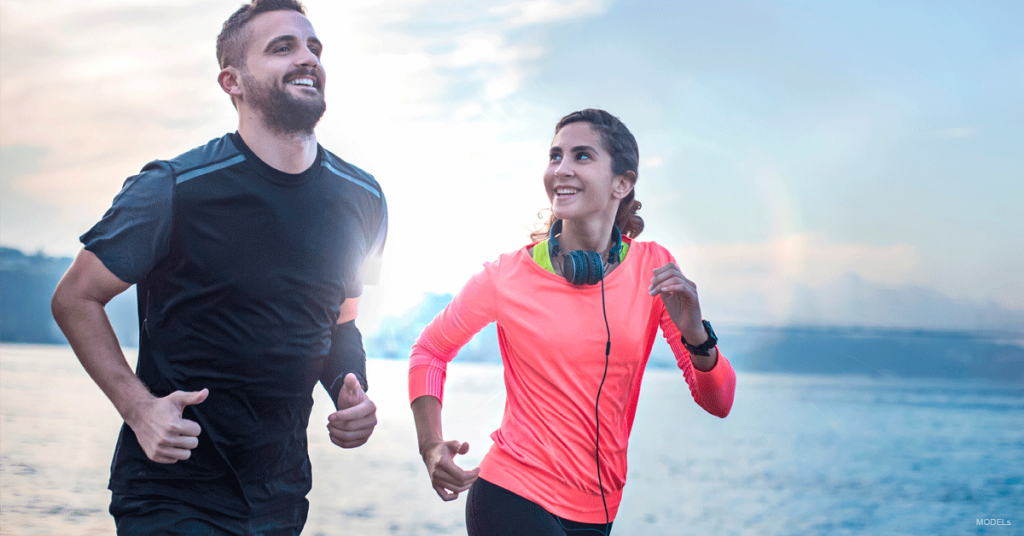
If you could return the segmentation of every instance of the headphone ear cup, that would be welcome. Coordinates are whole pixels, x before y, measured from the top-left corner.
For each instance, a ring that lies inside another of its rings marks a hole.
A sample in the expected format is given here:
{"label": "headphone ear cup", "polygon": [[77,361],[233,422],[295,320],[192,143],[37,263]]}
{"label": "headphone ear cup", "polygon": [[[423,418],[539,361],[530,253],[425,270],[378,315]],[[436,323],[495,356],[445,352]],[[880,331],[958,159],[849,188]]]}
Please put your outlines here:
{"label": "headphone ear cup", "polygon": [[580,285],[584,284],[588,275],[588,269],[585,258],[582,256],[582,252],[577,250],[570,252],[564,257],[563,268],[563,274],[567,281],[574,285]]}
{"label": "headphone ear cup", "polygon": [[569,253],[562,255],[562,276],[570,283],[574,283],[575,275],[576,271],[575,262],[570,251]]}
{"label": "headphone ear cup", "polygon": [[585,251],[584,253],[588,267],[587,274],[588,274],[587,285],[596,285],[601,281],[603,274],[603,263],[601,257],[598,253],[591,251]]}
{"label": "headphone ear cup", "polygon": [[601,282],[603,274],[603,265],[601,257],[598,253],[591,251],[574,250],[563,257],[563,275],[568,282],[574,285],[595,285]]}

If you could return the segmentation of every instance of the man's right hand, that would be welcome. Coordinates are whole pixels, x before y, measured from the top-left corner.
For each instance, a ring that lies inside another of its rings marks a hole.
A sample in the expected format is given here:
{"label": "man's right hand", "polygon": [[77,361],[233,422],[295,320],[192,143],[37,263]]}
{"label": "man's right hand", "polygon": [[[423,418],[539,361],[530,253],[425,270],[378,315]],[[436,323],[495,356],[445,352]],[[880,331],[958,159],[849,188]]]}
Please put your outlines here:
{"label": "man's right hand", "polygon": [[456,499],[460,493],[469,489],[478,476],[480,470],[479,466],[467,472],[454,463],[454,456],[458,454],[465,455],[469,449],[469,444],[453,440],[435,443],[424,449],[422,455],[433,487],[439,496],[445,501],[450,501]]}
{"label": "man's right hand", "polygon": [[192,448],[196,448],[201,430],[200,424],[182,417],[184,408],[189,405],[199,404],[207,398],[209,392],[205,388],[197,392],[176,391],[162,398],[153,397],[139,406],[134,413],[132,420],[129,424],[148,458],[157,463],[171,464],[190,457]]}

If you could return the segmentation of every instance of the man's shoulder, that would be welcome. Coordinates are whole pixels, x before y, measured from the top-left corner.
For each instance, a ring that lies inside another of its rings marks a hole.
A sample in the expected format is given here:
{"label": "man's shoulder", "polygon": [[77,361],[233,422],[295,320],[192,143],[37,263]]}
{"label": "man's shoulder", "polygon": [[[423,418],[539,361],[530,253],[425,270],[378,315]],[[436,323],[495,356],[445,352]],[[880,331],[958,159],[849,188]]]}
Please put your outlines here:
{"label": "man's shoulder", "polygon": [[383,190],[379,184],[371,174],[339,157],[328,150],[323,149],[324,156],[322,160],[322,166],[327,169],[330,173],[355,184],[361,187],[377,197],[383,198]]}
{"label": "man's shoulder", "polygon": [[224,168],[245,161],[246,155],[233,143],[231,134],[227,134],[194,148],[168,160],[160,160],[149,163],[144,170],[163,168],[171,173],[175,178],[175,182],[179,184],[186,181]]}

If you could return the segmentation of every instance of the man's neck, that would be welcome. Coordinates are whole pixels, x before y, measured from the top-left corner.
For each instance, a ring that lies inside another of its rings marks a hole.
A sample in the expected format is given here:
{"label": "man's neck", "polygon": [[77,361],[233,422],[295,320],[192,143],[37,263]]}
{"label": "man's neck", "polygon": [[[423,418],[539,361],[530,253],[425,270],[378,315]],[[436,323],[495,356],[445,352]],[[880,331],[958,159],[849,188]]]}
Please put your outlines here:
{"label": "man's neck", "polygon": [[256,120],[247,121],[243,119],[239,124],[238,131],[244,142],[257,157],[273,168],[286,173],[300,173],[308,169],[315,161],[317,154],[317,141],[315,133],[303,134],[280,134],[267,129]]}

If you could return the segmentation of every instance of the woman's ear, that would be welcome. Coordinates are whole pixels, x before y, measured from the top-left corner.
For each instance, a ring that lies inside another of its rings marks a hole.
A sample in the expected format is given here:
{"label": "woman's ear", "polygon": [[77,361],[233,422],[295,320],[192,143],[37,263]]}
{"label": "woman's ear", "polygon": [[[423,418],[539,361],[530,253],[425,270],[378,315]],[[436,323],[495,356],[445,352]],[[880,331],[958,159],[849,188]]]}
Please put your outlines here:
{"label": "woman's ear", "polygon": [[632,171],[626,171],[624,174],[614,176],[615,183],[613,186],[613,194],[616,199],[623,199],[633,190],[637,177],[636,173]]}

